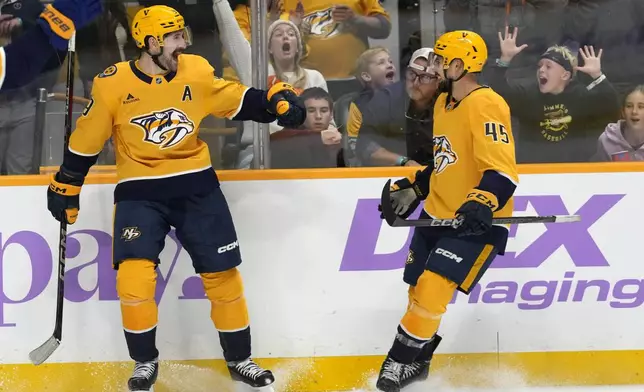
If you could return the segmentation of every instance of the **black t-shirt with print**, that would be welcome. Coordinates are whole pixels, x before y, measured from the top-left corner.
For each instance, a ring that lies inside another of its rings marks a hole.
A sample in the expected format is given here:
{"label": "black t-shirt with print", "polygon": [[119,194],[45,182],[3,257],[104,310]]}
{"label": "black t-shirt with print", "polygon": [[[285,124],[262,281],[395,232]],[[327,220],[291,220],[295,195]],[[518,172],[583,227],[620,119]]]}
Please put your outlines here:
{"label": "black t-shirt with print", "polygon": [[560,94],[544,94],[540,92],[536,81],[528,85],[516,84],[506,78],[506,67],[493,67],[490,77],[491,87],[506,99],[510,106],[512,116],[519,120],[519,128],[515,137],[517,148],[517,163],[549,163],[588,162],[596,151],[597,140],[608,122],[614,121],[619,114],[620,107],[617,92],[609,81],[602,76],[602,81],[589,88],[580,82],[574,81]]}

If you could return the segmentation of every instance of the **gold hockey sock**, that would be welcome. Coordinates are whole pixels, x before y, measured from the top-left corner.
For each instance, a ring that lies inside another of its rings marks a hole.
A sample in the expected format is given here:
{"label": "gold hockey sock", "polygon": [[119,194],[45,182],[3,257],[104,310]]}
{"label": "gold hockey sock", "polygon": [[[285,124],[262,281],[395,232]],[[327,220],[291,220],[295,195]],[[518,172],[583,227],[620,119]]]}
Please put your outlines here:
{"label": "gold hockey sock", "polygon": [[155,345],[156,328],[158,320],[158,309],[155,300],[156,274],[154,262],[144,259],[129,259],[122,262],[119,266],[116,280],[117,292],[120,298],[123,326],[130,356],[136,361],[143,362],[152,360],[158,357],[158,351]]}
{"label": "gold hockey sock", "polygon": [[250,357],[251,353],[250,333],[249,320],[246,301],[244,295],[242,278],[236,267],[228,271],[213,273],[201,273],[206,294],[211,302],[211,318],[216,328],[219,332],[220,340],[226,361],[231,362],[241,361]]}
{"label": "gold hockey sock", "polygon": [[413,293],[411,303],[406,313],[403,317],[401,323],[402,328],[412,337],[422,340],[429,340],[437,331],[443,314],[445,313],[447,305],[452,298],[457,287],[456,283],[430,271],[424,271],[420,277]]}
{"label": "gold hockey sock", "polygon": [[424,271],[415,287],[411,286],[409,290],[409,302],[407,310],[401,321],[394,343],[389,352],[389,356],[396,361],[401,363],[410,364],[420,356],[422,348],[428,348],[430,355],[433,351],[428,345],[432,344],[431,339],[437,331],[443,314],[457,287],[456,284],[441,276],[429,271]]}

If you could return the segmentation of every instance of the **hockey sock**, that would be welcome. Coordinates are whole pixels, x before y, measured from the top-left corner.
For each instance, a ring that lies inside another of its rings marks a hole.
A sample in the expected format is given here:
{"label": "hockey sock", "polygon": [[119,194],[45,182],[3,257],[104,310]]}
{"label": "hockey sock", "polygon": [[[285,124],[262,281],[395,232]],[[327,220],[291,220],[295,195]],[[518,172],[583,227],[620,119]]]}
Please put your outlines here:
{"label": "hockey sock", "polygon": [[418,356],[417,355],[416,361],[430,361],[432,358],[435,351],[439,344],[442,339],[441,335],[436,334],[430,341],[424,344]]}
{"label": "hockey sock", "polygon": [[251,357],[251,338],[250,327],[248,327],[243,330],[232,332],[219,332],[219,336],[224,358],[229,365],[232,365],[245,360]]}
{"label": "hockey sock", "polygon": [[250,357],[251,350],[249,320],[246,301],[244,295],[242,277],[236,267],[227,271],[214,273],[202,273],[201,276],[206,294],[211,302],[211,318],[219,334],[220,340],[226,361],[231,362],[241,361]]}
{"label": "hockey sock", "polygon": [[435,273],[426,270],[421,275],[413,291],[410,290],[410,304],[400,323],[403,330],[411,337],[420,341],[428,341],[437,331],[443,314],[445,313],[447,305],[452,298],[457,286],[457,284]]}
{"label": "hockey sock", "polygon": [[410,336],[399,324],[397,334],[393,344],[388,354],[394,361],[405,364],[412,364],[419,355],[423,346],[427,341]]}
{"label": "hockey sock", "polygon": [[117,292],[120,298],[123,325],[126,341],[131,358],[138,362],[151,361],[158,358],[159,354],[155,344],[156,328],[158,320],[158,311],[155,299],[156,276],[155,263],[149,260],[141,259],[129,259],[120,263],[116,280]]}

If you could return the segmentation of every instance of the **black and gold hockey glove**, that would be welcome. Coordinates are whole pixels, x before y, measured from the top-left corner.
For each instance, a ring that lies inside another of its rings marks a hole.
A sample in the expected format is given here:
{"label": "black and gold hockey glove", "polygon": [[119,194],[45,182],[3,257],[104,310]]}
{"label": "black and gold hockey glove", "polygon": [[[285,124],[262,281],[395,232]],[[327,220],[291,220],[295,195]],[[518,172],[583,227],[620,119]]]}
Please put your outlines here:
{"label": "black and gold hockey glove", "polygon": [[461,222],[456,231],[458,236],[482,235],[492,228],[493,213],[498,207],[498,202],[496,196],[491,193],[477,189],[473,189],[468,195],[465,202],[456,212],[456,216]]}
{"label": "black and gold hockey glove", "polygon": [[[428,167],[422,171],[418,171],[412,176],[398,180],[391,186],[391,194],[390,192],[391,203],[395,213],[403,219],[407,219],[416,209],[422,200],[426,199],[429,193],[429,178],[432,168]],[[384,215],[381,213],[381,219],[384,219]],[[413,183],[409,178],[414,178]],[[380,205],[377,209],[382,210]]]}
{"label": "black and gold hockey glove", "polygon": [[306,119],[306,109],[303,101],[297,94],[292,86],[286,83],[279,82],[272,86],[267,93],[267,99],[269,102],[269,111],[277,116],[278,125],[289,128],[296,128],[303,124]]}
{"label": "black and gold hockey glove", "polygon": [[71,225],[75,223],[77,219],[79,208],[79,197],[83,181],[67,174],[61,170],[52,177],[47,193],[47,206],[53,217],[61,223],[64,218],[66,223]]}

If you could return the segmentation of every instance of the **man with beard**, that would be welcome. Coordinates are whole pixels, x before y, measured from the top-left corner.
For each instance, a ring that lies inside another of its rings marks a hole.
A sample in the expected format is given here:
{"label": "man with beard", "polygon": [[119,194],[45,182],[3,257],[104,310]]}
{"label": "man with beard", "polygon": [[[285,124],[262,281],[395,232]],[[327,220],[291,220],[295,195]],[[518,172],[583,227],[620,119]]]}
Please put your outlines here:
{"label": "man with beard", "polygon": [[231,377],[255,388],[267,386],[274,382],[273,374],[254,363],[251,358],[251,338],[248,314],[241,277],[237,267],[242,261],[232,218],[216,174],[211,165],[208,147],[198,136],[200,123],[209,114],[234,120],[269,123],[276,120],[288,127],[297,127],[304,122],[306,115],[304,106],[289,84],[279,83],[266,92],[215,77],[213,67],[202,57],[182,53],[189,44],[184,19],[176,10],[165,6],[154,6],[140,10],[132,22],[132,35],[142,53],[138,61],[122,62],[111,66],[95,78],[90,101],[78,121],[59,171],[52,178],[48,193],[48,209],[57,220],[73,224],[79,212],[79,195],[86,176],[108,138],[114,137],[118,183],[115,189],[113,264],[117,272],[116,287],[120,300],[124,333],[130,356],[135,362],[134,372],[128,383],[129,391],[149,391],[157,379],[159,367],[155,340],[158,314],[155,298],[156,270],[167,233],[174,227],[178,238],[190,256],[196,273],[201,276],[206,294],[212,304],[211,317],[217,330]]}
{"label": "man with beard", "polygon": [[434,102],[437,96],[439,81],[438,70],[442,61],[431,48],[421,48],[413,53],[403,80],[392,84],[375,92],[373,98],[363,106],[362,119],[356,144],[356,158],[360,160],[363,166],[414,166],[427,165],[432,161],[433,153],[432,131]]}
{"label": "man with beard", "polygon": [[391,203],[397,215],[405,220],[423,200],[422,218],[457,219],[457,227],[416,227],[411,241],[402,279],[409,285],[409,300],[407,309],[398,326],[395,338],[381,369],[376,386],[382,392],[397,392],[410,383],[427,378],[432,355],[441,339],[437,333],[443,314],[457,290],[469,295],[496,256],[504,253],[508,235],[508,226],[492,224],[494,217],[512,216],[513,196],[518,180],[509,108],[504,99],[490,88],[479,84],[478,78],[487,60],[487,46],[479,35],[470,31],[454,31],[443,34],[436,42],[433,50],[443,58],[444,81],[434,109],[434,160],[424,169],[395,182],[392,188]]}

